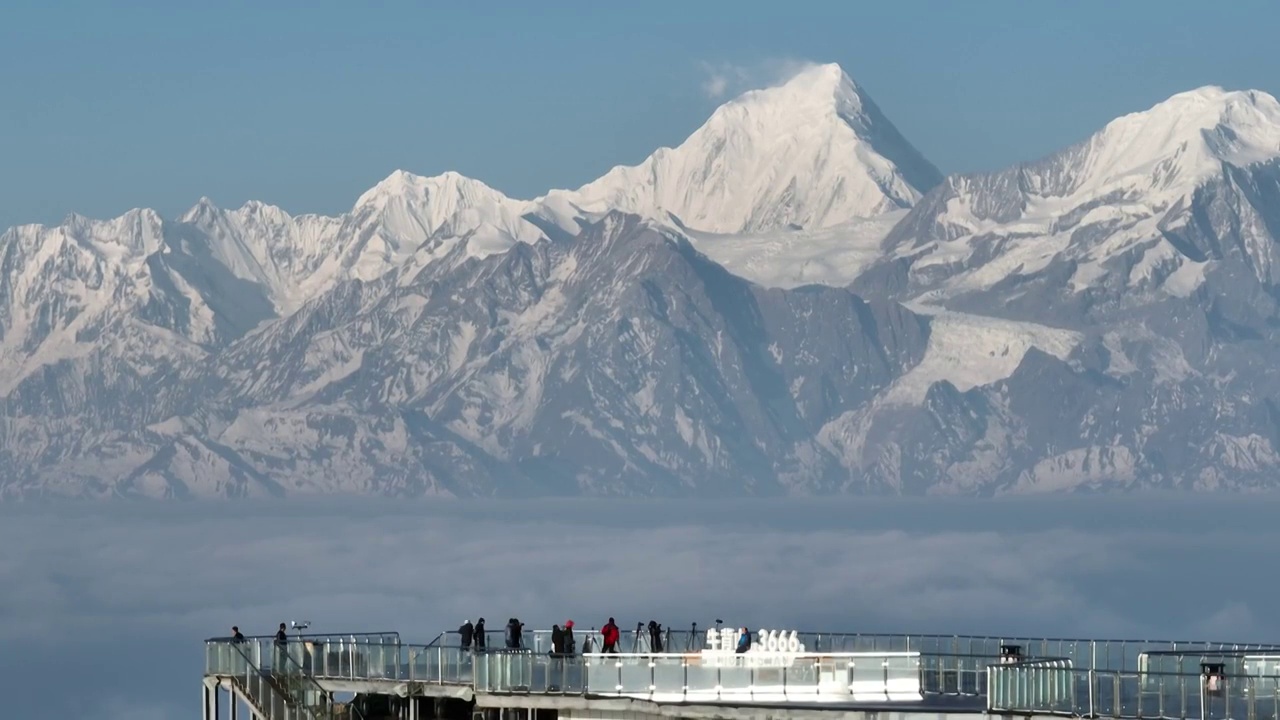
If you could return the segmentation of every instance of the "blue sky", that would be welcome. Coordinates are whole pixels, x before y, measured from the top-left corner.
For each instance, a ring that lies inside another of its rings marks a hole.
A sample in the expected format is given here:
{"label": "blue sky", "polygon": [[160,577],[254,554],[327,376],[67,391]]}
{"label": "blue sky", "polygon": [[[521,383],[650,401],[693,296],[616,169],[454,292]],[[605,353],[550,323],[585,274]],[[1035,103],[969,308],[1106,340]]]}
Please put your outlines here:
{"label": "blue sky", "polygon": [[991,169],[1039,156],[1084,137],[1113,117],[1147,107],[1175,92],[1210,84],[1280,93],[1280,66],[1273,53],[1280,3],[1244,0],[1229,3],[1153,2],[753,2],[541,3],[311,2],[7,1],[0,10],[0,224],[56,222],[72,211],[103,218],[143,205],[173,216],[206,194],[225,207],[260,198],[294,212],[342,212],[361,192],[398,167],[426,175],[454,169],[521,198],[587,182],[616,164],[637,162],[658,146],[679,143],[724,99],[707,97],[708,69],[742,68],[747,81],[764,81],[778,64],[791,60],[836,61],[864,86],[899,129],[945,173]]}

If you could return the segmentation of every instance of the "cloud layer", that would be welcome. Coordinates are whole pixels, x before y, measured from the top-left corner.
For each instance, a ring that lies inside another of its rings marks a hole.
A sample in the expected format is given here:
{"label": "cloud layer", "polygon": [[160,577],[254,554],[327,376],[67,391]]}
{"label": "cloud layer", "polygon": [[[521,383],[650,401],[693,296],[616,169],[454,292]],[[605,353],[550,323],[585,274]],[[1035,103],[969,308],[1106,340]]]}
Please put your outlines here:
{"label": "cloud layer", "polygon": [[266,503],[22,506],[0,507],[0,583],[1,645],[24,650],[0,654],[0,685],[67,687],[52,671],[78,670],[90,679],[59,695],[66,714],[106,705],[130,717],[190,713],[200,672],[201,640],[237,624],[250,634],[269,634],[278,622],[306,618],[321,632],[396,630],[420,643],[481,614],[495,627],[512,615],[540,628],[572,617],[580,627],[598,626],[611,614],[624,625],[653,618],[672,628],[705,627],[718,616],[733,624],[818,630],[1015,634],[1039,636],[1206,636],[1226,640],[1280,640],[1280,626],[1267,609],[1279,582],[1261,573],[1280,534],[1269,522],[1280,502],[1255,498],[1058,498],[1001,501],[835,500],[692,502],[539,501],[530,503],[398,502],[330,499]]}

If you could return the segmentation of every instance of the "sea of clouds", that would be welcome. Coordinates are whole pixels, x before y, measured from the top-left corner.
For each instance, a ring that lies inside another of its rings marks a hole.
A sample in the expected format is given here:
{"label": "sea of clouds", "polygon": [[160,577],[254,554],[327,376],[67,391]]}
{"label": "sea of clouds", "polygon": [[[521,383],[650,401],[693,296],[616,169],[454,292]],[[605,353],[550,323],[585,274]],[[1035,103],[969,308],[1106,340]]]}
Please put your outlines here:
{"label": "sea of clouds", "polygon": [[186,718],[197,714],[203,638],[227,634],[234,623],[248,634],[270,634],[279,622],[309,619],[315,632],[399,631],[407,641],[424,642],[482,614],[495,631],[512,615],[539,629],[572,618],[579,627],[598,626],[613,615],[624,628],[653,618],[671,628],[708,627],[718,617],[733,625],[827,631],[1280,641],[1280,619],[1271,609],[1280,581],[1273,571],[1280,497],[1145,495],[976,500],[843,498],[740,501],[401,501],[331,498],[262,502],[0,505],[0,693],[13,717]]}

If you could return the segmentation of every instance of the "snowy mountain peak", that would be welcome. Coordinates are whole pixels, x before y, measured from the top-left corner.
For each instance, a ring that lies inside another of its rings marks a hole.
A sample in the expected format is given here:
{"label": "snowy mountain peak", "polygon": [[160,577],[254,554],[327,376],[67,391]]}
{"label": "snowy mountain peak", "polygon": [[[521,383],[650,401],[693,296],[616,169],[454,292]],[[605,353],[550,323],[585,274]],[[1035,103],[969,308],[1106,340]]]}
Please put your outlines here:
{"label": "snowy mountain peak", "polygon": [[356,203],[356,209],[366,206],[382,208],[398,199],[413,202],[434,202],[442,205],[441,211],[448,214],[461,207],[488,203],[503,204],[518,203],[482,182],[451,171],[434,176],[421,176],[402,170],[397,170],[359,197]]}
{"label": "snowy mountain peak", "polygon": [[1080,166],[1080,183],[1109,183],[1128,176],[1151,176],[1158,187],[1183,186],[1196,183],[1206,175],[1218,172],[1221,163],[1243,166],[1280,157],[1280,104],[1268,93],[1257,91],[1228,91],[1216,86],[1207,86],[1175,95],[1145,111],[1129,114],[1109,123],[1085,144],[1086,159]]}
{"label": "snowy mountain peak", "polygon": [[853,80],[837,63],[809,65],[795,74],[786,82],[776,86],[750,91],[722,107],[721,110],[744,105],[779,105],[798,113],[837,112],[847,115],[862,113],[862,92]]}
{"label": "snowy mountain peak", "polygon": [[178,222],[189,223],[193,223],[206,222],[215,217],[222,212],[210,198],[206,196],[202,196],[192,207],[178,217]]}
{"label": "snowy mountain peak", "polygon": [[564,199],[589,212],[617,209],[659,218],[674,214],[687,227],[714,233],[756,232],[797,226],[818,229],[913,205],[923,193],[942,179],[939,173],[903,138],[873,102],[836,64],[808,66],[778,86],[748,92],[718,108],[707,122],[678,147],[660,149],[637,167],[619,167],[576,191],[553,191],[549,198]]}

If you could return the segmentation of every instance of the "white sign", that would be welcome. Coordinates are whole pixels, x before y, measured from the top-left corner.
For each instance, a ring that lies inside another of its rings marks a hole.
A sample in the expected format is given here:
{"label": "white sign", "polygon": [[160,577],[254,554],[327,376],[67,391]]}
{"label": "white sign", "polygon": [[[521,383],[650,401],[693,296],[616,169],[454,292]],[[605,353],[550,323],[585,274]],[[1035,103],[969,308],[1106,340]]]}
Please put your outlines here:
{"label": "white sign", "polygon": [[[784,653],[789,654],[805,652],[805,647],[799,640],[797,631],[767,630],[762,629],[756,633],[748,654],[768,653],[773,654]],[[724,653],[736,653],[742,631],[735,628],[723,628],[719,630],[711,629],[707,631],[705,651]]]}

